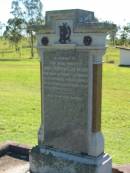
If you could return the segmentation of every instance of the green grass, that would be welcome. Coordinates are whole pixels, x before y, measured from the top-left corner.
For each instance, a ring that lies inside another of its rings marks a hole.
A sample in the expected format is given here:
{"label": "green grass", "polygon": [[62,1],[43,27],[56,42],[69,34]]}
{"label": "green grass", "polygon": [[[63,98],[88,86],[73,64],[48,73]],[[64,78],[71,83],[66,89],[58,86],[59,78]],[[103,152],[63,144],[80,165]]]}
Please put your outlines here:
{"label": "green grass", "polygon": [[[14,61],[0,61],[0,141],[13,140],[23,143],[33,145],[37,143],[37,131],[39,127],[40,121],[40,91],[39,62],[38,58],[33,60],[29,59],[28,60]],[[130,156],[130,92],[130,82],[129,78],[130,74],[130,68],[117,66],[119,51],[119,49],[109,48],[104,58],[105,59],[107,54],[109,59],[114,60],[115,64],[104,63],[103,70],[103,90],[102,113],[102,130],[104,134],[105,138],[105,151],[109,153],[113,158],[113,163],[128,163]]]}
{"label": "green grass", "polygon": [[104,62],[112,63],[119,64],[119,56],[120,52],[119,49],[112,47],[108,47],[106,50],[106,51],[103,61],[104,59]]}
{"label": "green grass", "polygon": [[39,125],[40,115],[40,94],[39,73],[39,61],[33,60],[30,60],[26,61],[20,61],[10,62],[12,61],[4,62],[5,61],[0,62],[0,121],[0,141],[13,140],[20,141],[18,142],[32,144],[36,143],[37,137],[37,130]]}
{"label": "green grass", "polygon": [[[24,38],[19,44],[18,47],[19,47],[19,51],[17,53],[15,50],[15,46],[11,43],[3,38],[0,38],[0,59],[8,59],[13,60],[11,59],[15,60],[13,59],[17,60],[15,59],[19,60],[24,59],[30,59],[31,57],[31,49],[29,43],[29,41],[28,40]],[[34,48],[34,57],[32,58],[38,58],[38,55],[37,50],[38,49]],[[35,43],[34,46],[35,48]]]}
{"label": "green grass", "polygon": [[105,138],[106,147],[106,151],[112,155],[113,157],[113,161],[117,163],[124,163],[129,162],[130,156],[130,82],[129,78],[130,74],[130,68],[120,67],[117,66],[112,64],[104,64],[103,73],[103,91],[102,112],[102,125]]}

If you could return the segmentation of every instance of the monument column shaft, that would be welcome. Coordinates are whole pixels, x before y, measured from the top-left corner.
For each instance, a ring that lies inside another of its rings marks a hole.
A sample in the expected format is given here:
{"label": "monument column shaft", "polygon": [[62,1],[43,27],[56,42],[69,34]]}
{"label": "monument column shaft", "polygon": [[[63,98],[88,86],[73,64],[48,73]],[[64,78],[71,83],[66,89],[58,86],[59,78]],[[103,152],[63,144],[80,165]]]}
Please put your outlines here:
{"label": "monument column shaft", "polygon": [[92,130],[93,132],[97,132],[101,131],[101,109],[102,91],[101,93],[102,89],[102,64],[94,64],[93,67],[93,111],[92,126]]}

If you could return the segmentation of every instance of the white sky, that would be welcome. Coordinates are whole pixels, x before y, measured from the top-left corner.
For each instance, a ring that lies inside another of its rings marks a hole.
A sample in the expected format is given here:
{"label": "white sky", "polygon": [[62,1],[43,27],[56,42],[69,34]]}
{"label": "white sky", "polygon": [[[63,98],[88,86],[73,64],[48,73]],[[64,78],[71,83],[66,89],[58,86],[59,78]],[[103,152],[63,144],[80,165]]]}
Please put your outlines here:
{"label": "white sky", "polygon": [[[43,3],[43,8],[44,12],[47,11],[51,10],[66,9],[75,9],[75,8],[93,11],[95,12],[95,15],[98,19],[103,20],[111,21],[119,25],[123,25],[127,23],[130,23],[130,0],[41,0]],[[0,0],[0,21],[2,22],[6,22],[10,16],[11,0]]]}

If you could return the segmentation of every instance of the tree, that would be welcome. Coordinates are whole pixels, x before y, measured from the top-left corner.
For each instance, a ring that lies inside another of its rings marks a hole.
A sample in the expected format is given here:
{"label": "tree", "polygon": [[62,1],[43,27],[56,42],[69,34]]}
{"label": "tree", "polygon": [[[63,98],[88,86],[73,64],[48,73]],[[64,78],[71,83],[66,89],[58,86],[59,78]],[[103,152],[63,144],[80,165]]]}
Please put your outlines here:
{"label": "tree", "polygon": [[31,43],[31,57],[35,56],[34,55],[33,47],[34,35],[32,30],[30,26],[33,25],[41,24],[43,23],[42,8],[42,4],[40,0],[13,0],[12,3],[11,9],[11,13],[13,16],[13,18],[9,19],[7,25],[6,30],[4,34],[4,36],[10,40],[11,42],[15,43],[16,48],[18,43],[21,40],[22,36],[22,32],[23,28],[26,28],[26,30],[30,37]]}
{"label": "tree", "polygon": [[25,11],[26,21],[30,24],[41,24],[43,22],[43,18],[42,11],[43,7],[41,1],[39,0],[23,0],[23,3],[25,7]]}
{"label": "tree", "polygon": [[25,22],[22,7],[20,3],[21,3],[21,0],[13,0],[12,3],[11,10],[11,14],[14,16],[8,20],[7,24],[6,29],[3,35],[5,35],[3,36],[15,45],[16,52],[18,49],[18,44],[19,42],[22,38],[22,32],[24,25],[25,27]]}
{"label": "tree", "polygon": [[16,17],[14,18],[12,18],[8,20],[7,24],[6,29],[3,35],[5,35],[3,36],[15,45],[16,52],[18,49],[18,44],[19,42],[22,38],[22,33],[21,35],[22,27],[22,26],[24,22],[24,20]]}
{"label": "tree", "polygon": [[115,29],[110,32],[109,34],[110,40],[113,46],[115,45],[116,34],[117,34],[118,29],[117,25],[115,25]]}
{"label": "tree", "polygon": [[33,49],[34,43],[33,45],[34,36],[33,32],[30,26],[36,24],[36,25],[41,24],[42,24],[44,20],[43,19],[42,11],[43,7],[41,1],[39,0],[22,0],[23,3],[25,7],[25,15],[27,27],[28,28],[27,31],[30,36],[31,44],[31,56],[33,59],[34,53]]}
{"label": "tree", "polygon": [[127,25],[128,26],[123,26],[123,28],[121,32],[121,37],[120,35],[121,39],[120,37],[121,43],[121,44],[125,46],[127,43],[128,39],[128,35],[130,31],[130,27]]}
{"label": "tree", "polygon": [[10,13],[15,17],[20,18],[24,18],[24,12],[22,6],[22,1],[20,0],[13,0],[12,3],[11,8],[11,12]]}

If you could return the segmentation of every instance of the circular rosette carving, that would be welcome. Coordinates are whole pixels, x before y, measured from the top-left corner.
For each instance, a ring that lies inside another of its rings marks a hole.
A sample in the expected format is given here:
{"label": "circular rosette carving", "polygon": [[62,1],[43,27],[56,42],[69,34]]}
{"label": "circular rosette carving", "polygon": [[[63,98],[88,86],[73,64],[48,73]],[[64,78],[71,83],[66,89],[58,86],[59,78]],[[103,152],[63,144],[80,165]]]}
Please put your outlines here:
{"label": "circular rosette carving", "polygon": [[83,41],[84,45],[86,46],[90,46],[92,43],[92,38],[89,36],[84,36]]}
{"label": "circular rosette carving", "polygon": [[49,41],[48,37],[42,37],[41,42],[43,46],[47,46],[49,42]]}

